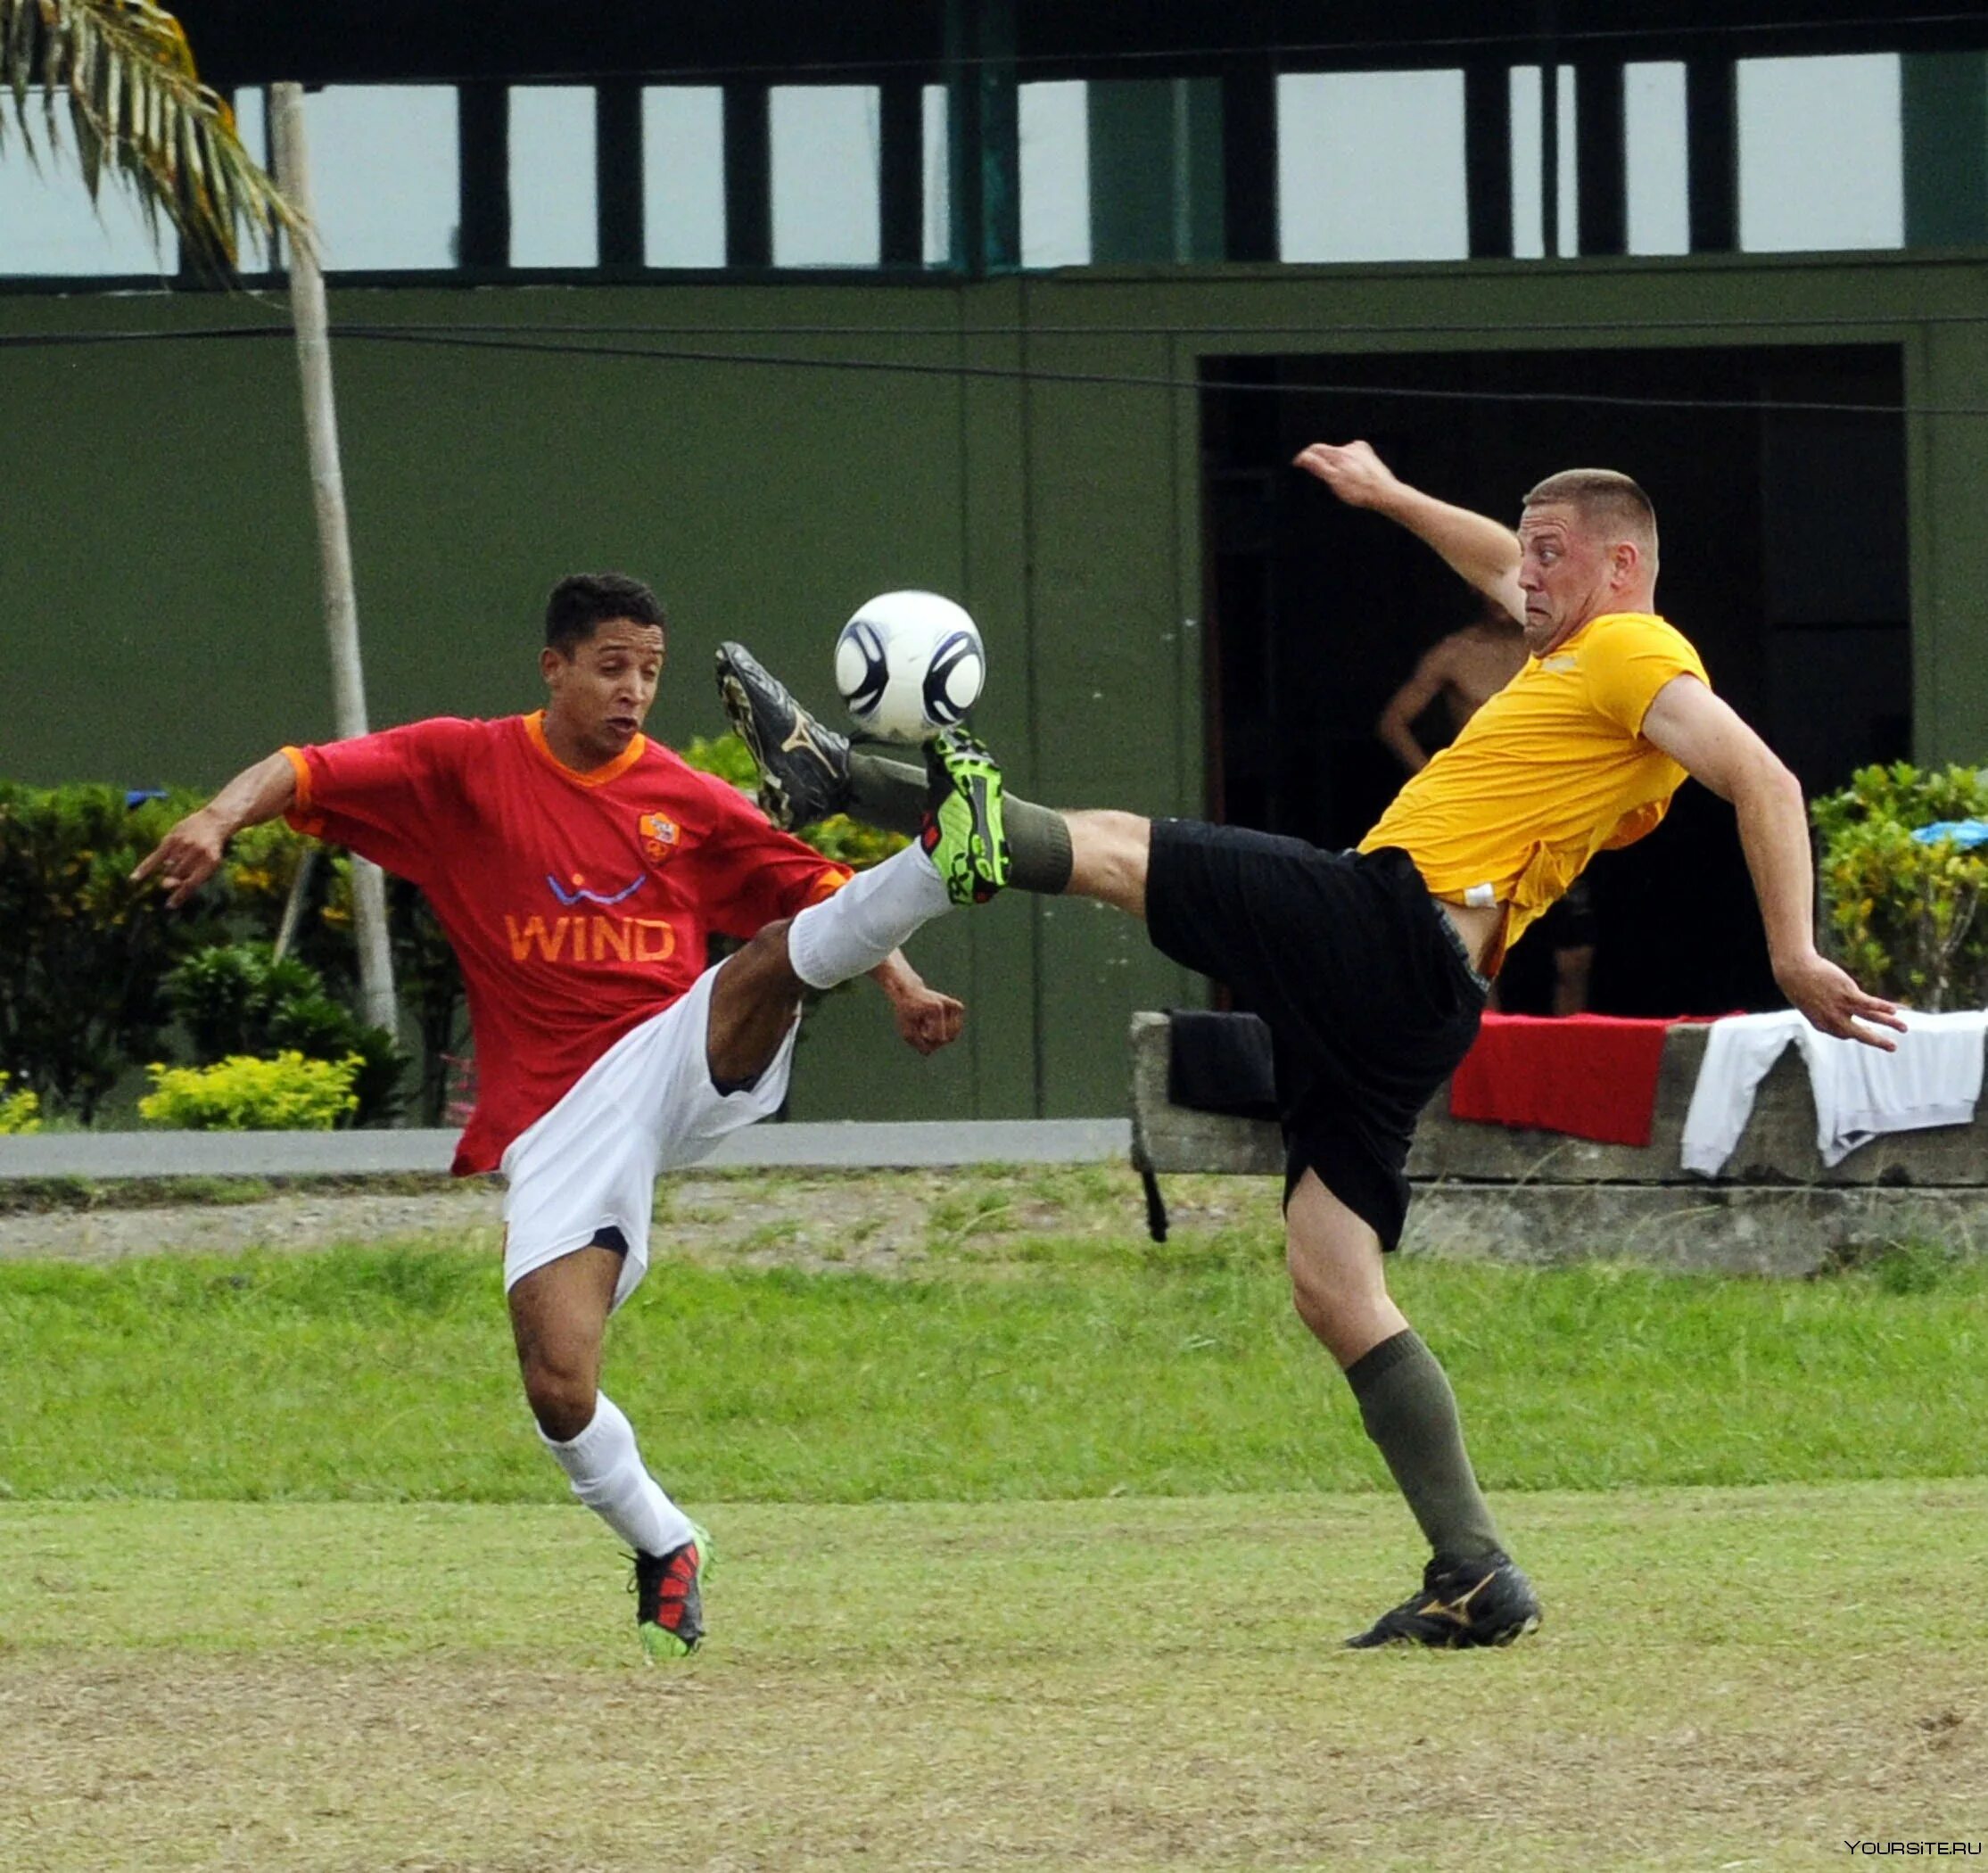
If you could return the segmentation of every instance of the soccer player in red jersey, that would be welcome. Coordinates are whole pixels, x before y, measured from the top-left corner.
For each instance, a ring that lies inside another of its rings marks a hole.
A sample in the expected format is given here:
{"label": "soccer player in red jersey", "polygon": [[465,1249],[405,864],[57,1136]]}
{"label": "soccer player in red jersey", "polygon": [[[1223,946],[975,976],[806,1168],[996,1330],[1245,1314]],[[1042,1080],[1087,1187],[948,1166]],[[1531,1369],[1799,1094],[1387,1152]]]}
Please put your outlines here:
{"label": "soccer player in red jersey", "polygon": [[[175,825],[133,876],[158,875],[176,908],[212,875],[233,833],[274,817],[350,848],[423,888],[463,966],[478,1067],[478,1100],[453,1161],[458,1175],[499,1170],[506,1180],[505,1282],[524,1389],[543,1439],[578,1496],[631,1545],[637,1561],[639,1630],[652,1657],[687,1654],[703,1637],[700,1580],[710,1544],[647,1472],[629,1421],[598,1387],[606,1320],[643,1277],[656,1175],[701,1158],[725,1135],[776,1110],[786,1093],[803,992],[870,973],[890,1000],[900,1035],[923,1054],[957,1038],[961,1003],[927,986],[897,948],[921,924],[971,893],[974,862],[951,846],[986,832],[958,798],[942,802],[927,838],[857,877],[771,825],[753,804],[640,732],[665,660],[665,614],[647,586],[613,574],[568,577],[550,594],[540,666],[549,694],[542,712],[491,721],[435,718],[326,746],[282,748],[231,780],[207,804]],[[711,933],[749,940],[718,967],[705,967]],[[954,785],[936,755],[934,789]]]}

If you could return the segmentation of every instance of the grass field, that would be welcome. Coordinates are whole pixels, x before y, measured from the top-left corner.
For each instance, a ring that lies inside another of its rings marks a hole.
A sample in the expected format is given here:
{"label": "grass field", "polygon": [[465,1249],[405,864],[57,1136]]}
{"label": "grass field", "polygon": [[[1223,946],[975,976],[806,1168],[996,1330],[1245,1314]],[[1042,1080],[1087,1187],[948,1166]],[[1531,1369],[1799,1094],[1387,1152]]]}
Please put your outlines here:
{"label": "grass field", "polygon": [[31,1505],[0,1511],[12,1563],[0,1580],[0,1863],[21,1873],[286,1868],[493,1873],[669,1868],[1300,1867],[1455,1869],[1811,1869],[1843,1863],[1844,1839],[1983,1838],[1988,1620],[1978,1588],[1988,1486],[1950,1482],[1529,1496],[1507,1516],[1549,1599],[1549,1625],[1509,1653],[1406,1656],[1337,1651],[1349,1619],[1398,1592],[1405,1547],[1397,1511],[1377,1498],[1257,1497],[1048,1504],[721,1507],[712,1646],[670,1672],[638,1666],[603,1537],[579,1509],[459,1506]]}
{"label": "grass field", "polygon": [[1806,1283],[1405,1263],[1396,1288],[1451,1369],[1505,1527],[1548,1605],[1543,1632],[1506,1654],[1349,1655],[1336,1643],[1409,1586],[1416,1545],[1337,1381],[1291,1321],[1266,1228],[1192,1233],[1159,1250],[1114,1232],[1002,1227],[998,1179],[953,1191],[919,1260],[887,1275],[772,1266],[744,1202],[736,1250],[664,1261],[616,1325],[608,1377],[671,1486],[711,1522],[721,1543],[706,1651],[671,1671],[639,1665],[611,1537],[562,1495],[516,1399],[490,1252],[439,1242],[0,1269],[0,1868],[59,1873],[208,1868],[517,1873],[540,1869],[885,1867],[1802,1869],[1844,1863],[1851,1841],[1988,1841],[1988,1596],[1983,1596],[1988,1277],[1922,1246]]}

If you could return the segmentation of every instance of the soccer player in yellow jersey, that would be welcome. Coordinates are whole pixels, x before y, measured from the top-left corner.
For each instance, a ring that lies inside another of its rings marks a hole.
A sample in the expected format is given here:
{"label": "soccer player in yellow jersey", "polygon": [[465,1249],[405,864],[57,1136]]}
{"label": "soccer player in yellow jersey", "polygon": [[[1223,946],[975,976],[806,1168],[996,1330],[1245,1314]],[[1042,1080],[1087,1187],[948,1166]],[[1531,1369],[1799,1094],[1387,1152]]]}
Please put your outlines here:
{"label": "soccer player in yellow jersey", "polygon": [[[1652,831],[1687,773],[1734,804],[1780,988],[1822,1032],[1889,1049],[1897,1012],[1818,953],[1812,940],[1812,871],[1803,796],[1789,770],[1712,690],[1693,647],[1654,610],[1659,540],[1652,505],[1633,480],[1608,470],[1572,470],[1541,482],[1526,498],[1517,532],[1401,483],[1365,442],[1311,445],[1296,460],[1348,502],[1398,521],[1523,622],[1528,663],[1405,788],[1354,853],[1332,853],[1259,831],[1108,812],[1054,813],[1008,797],[989,815],[1010,885],[1096,897],[1145,920],[1153,944],[1175,961],[1230,985],[1270,1026],[1286,1151],[1287,1265],[1298,1314],[1345,1373],[1364,1419],[1432,1549],[1420,1590],[1348,1643],[1458,1647],[1507,1644],[1538,1623],[1538,1600],[1510,1558],[1472,1473],[1448,1377],[1389,1295],[1382,1256],[1399,1241],[1408,1192],[1403,1169],[1419,1110],[1467,1052],[1501,957],[1600,851]],[[821,727],[738,647],[721,651],[721,690],[791,824],[837,809],[908,827],[926,808],[927,776],[861,753]]]}

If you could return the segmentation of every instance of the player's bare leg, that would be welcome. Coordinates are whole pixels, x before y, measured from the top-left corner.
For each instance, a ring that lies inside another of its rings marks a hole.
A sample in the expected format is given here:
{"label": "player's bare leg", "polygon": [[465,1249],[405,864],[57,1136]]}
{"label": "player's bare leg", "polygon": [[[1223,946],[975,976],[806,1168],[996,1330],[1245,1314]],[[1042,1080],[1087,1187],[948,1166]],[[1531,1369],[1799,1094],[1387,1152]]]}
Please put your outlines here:
{"label": "player's bare leg", "polygon": [[712,1079],[723,1091],[752,1084],[772,1062],[801,1011],[804,985],[793,969],[787,944],[791,920],[781,920],[762,928],[754,938],[721,965],[712,990],[706,1034],[706,1055]]}
{"label": "player's bare leg", "polygon": [[1087,810],[1061,814],[1068,837],[1071,868],[1063,892],[1102,901],[1142,920],[1145,913],[1146,879],[1151,844],[1151,821],[1144,817],[1118,811]]}
{"label": "player's bare leg", "polygon": [[525,1392],[547,1448],[568,1476],[576,1498],[601,1516],[630,1547],[635,1562],[638,1630],[650,1657],[680,1656],[696,1648],[703,1635],[700,1582],[709,1563],[709,1539],[647,1473],[629,1420],[598,1386],[605,1331],[622,1268],[622,1254],[598,1240],[525,1275],[508,1291],[509,1310]]}
{"label": "player's bare leg", "polygon": [[1343,1371],[1383,1341],[1407,1329],[1408,1324],[1388,1291],[1381,1242],[1372,1227],[1326,1189],[1315,1173],[1307,1170],[1293,1191],[1286,1209],[1287,1263],[1296,1312]]}
{"label": "player's bare leg", "polygon": [[1455,1398],[1440,1366],[1409,1324],[1388,1291],[1382,1250],[1375,1231],[1307,1170],[1292,1191],[1286,1210],[1287,1260],[1296,1311],[1345,1374],[1366,1427],[1433,1550],[1422,1590],[1349,1643],[1360,1648],[1399,1642],[1448,1648],[1504,1645],[1538,1625],[1540,1609],[1529,1583],[1506,1555],[1465,1451]]}
{"label": "player's bare leg", "polygon": [[510,1290],[507,1300],[521,1374],[528,1403],[546,1439],[561,1443],[583,1432],[595,1414],[605,1328],[622,1267],[622,1257],[606,1247],[589,1245],[524,1275]]}

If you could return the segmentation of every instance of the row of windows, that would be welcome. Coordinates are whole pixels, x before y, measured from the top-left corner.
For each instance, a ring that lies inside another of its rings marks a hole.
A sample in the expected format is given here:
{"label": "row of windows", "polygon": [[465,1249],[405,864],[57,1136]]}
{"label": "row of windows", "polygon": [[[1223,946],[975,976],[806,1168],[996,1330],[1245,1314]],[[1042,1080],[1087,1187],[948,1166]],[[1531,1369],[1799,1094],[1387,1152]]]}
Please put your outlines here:
{"label": "row of windows", "polygon": [[[1438,71],[1285,74],[1277,86],[1279,254],[1291,262],[1459,259],[1467,253],[1463,73]],[[1889,54],[1742,61],[1737,67],[1739,246],[1753,252],[1897,248],[1905,243],[1901,60]],[[460,201],[455,89],[432,87],[328,87],[307,98],[314,192],[326,259],[332,270],[418,270],[454,267]],[[879,95],[872,87],[773,87],[770,97],[772,263],[784,268],[876,266],[879,260]],[[513,267],[583,268],[598,264],[594,95],[588,87],[539,86],[509,91],[510,257]],[[96,215],[64,161],[32,166],[15,137],[0,153],[0,276],[90,276],[172,271],[177,253],[155,250],[136,212],[111,185]],[[645,261],[659,268],[719,268],[727,260],[722,95],[717,88],[656,87],[643,93]],[[1092,85],[1078,80],[1019,86],[1020,243],[1025,268],[1085,265],[1093,259]],[[1682,64],[1644,63],[1626,68],[1625,134],[1629,252],[1655,256],[1687,251],[1685,75]],[[1580,252],[1575,176],[1576,72],[1558,70],[1555,218],[1547,215],[1543,72],[1529,66],[1510,72],[1514,252],[1541,256],[1556,218],[1555,252]],[[933,86],[924,92],[923,257],[928,266],[948,261],[946,91]],[[246,90],[235,101],[243,137],[258,155],[267,150],[265,95]]]}

